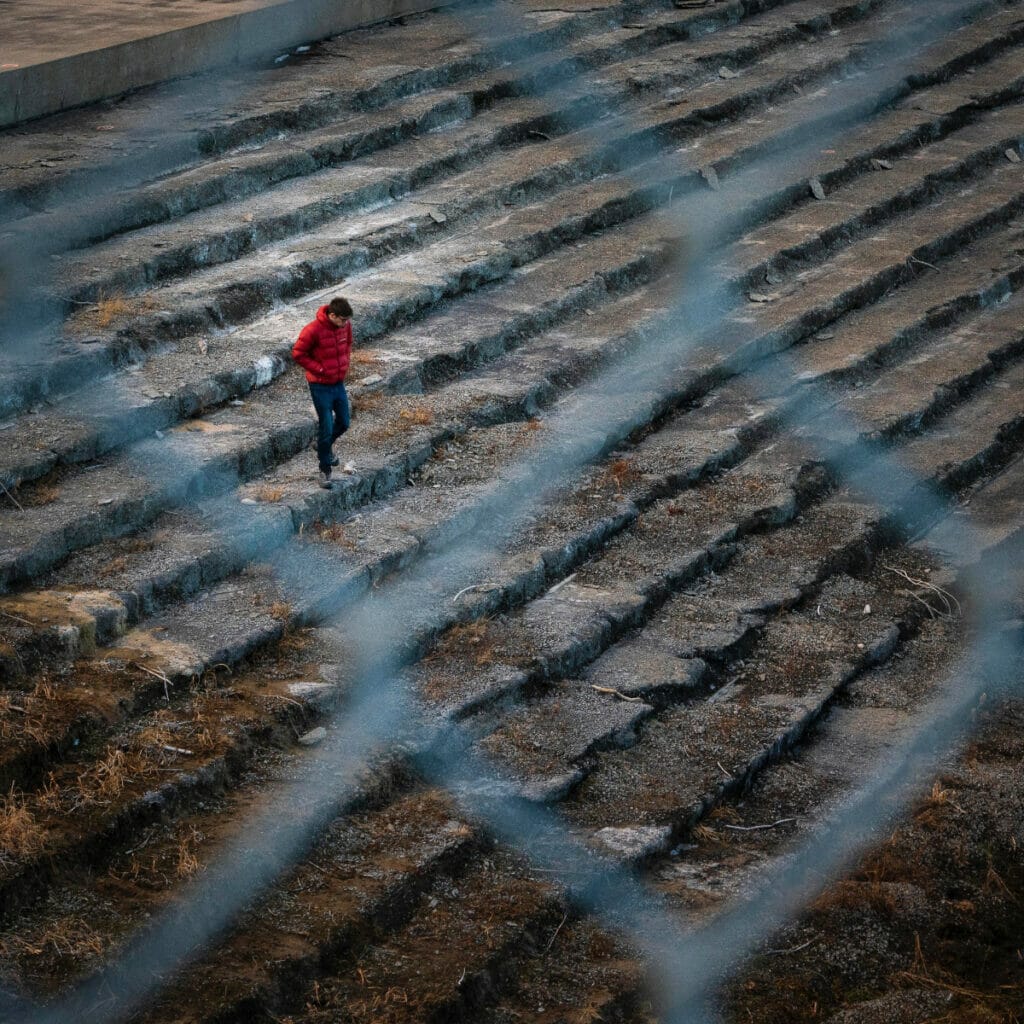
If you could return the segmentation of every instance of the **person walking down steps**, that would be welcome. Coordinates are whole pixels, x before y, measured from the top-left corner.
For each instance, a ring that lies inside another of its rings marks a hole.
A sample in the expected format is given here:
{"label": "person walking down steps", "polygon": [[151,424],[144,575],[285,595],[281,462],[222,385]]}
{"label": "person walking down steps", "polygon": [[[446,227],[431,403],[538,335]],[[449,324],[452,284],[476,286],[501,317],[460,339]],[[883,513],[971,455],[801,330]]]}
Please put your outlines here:
{"label": "person walking down steps", "polygon": [[349,429],[351,415],[349,402],[344,383],[350,362],[352,344],[351,307],[346,298],[336,297],[319,309],[315,318],[302,329],[292,349],[292,357],[305,371],[318,421],[317,448],[320,486],[330,490],[332,470],[341,461],[333,454],[333,443]]}

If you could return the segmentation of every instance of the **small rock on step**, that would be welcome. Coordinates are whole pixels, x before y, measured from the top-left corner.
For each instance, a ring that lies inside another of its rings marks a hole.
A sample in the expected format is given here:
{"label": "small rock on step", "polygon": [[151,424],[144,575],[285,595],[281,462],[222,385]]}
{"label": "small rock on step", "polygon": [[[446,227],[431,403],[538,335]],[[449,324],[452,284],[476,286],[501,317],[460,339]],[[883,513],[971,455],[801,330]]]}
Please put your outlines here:
{"label": "small rock on step", "polygon": [[605,827],[594,833],[594,840],[618,858],[631,861],[663,852],[668,849],[671,839],[671,829],[667,826],[637,826],[635,827]]}
{"label": "small rock on step", "polygon": [[298,737],[298,744],[309,747],[315,746],[323,742],[327,736],[327,732],[326,728],[319,726]]}
{"label": "small rock on step", "polygon": [[288,685],[287,689],[291,697],[318,710],[322,710],[328,707],[337,691],[337,687],[327,682],[300,681]]}

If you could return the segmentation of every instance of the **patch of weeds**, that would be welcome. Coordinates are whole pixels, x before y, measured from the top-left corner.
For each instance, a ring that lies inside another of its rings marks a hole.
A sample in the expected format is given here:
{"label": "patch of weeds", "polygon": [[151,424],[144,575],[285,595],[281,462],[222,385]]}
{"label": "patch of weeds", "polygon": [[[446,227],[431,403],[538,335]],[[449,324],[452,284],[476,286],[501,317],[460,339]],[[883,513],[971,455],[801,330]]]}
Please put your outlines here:
{"label": "patch of weeds", "polygon": [[415,427],[431,425],[435,418],[434,413],[430,408],[421,405],[400,409],[396,416],[388,415],[380,425],[369,431],[366,437],[369,442],[378,444],[392,439]]}
{"label": "patch of weeds", "polygon": [[25,508],[39,508],[53,503],[61,496],[61,489],[57,484],[51,481],[40,480],[20,485],[15,491],[14,496],[19,504]]}
{"label": "patch of weeds", "polygon": [[358,545],[347,533],[345,524],[337,523],[325,524],[318,521],[313,524],[317,539],[326,543],[334,544],[354,552]]}
{"label": "patch of weeds", "polygon": [[623,494],[625,487],[640,479],[640,473],[634,469],[630,460],[626,458],[617,458],[602,473],[602,484],[606,487],[613,487],[620,498]]}
{"label": "patch of weeds", "polygon": [[102,954],[106,948],[104,938],[84,918],[72,916],[61,919],[28,939],[12,936],[9,941],[20,955],[34,958],[55,953],[58,959],[76,962]]}
{"label": "patch of weeds", "polygon": [[470,660],[478,667],[490,664],[494,659],[494,641],[489,634],[489,620],[483,619],[477,621],[459,624],[451,627],[446,631],[432,651],[429,652],[423,660],[427,662],[447,660],[454,657]]}
{"label": "patch of weeds", "polygon": [[100,292],[95,304],[79,312],[71,321],[76,326],[87,329],[106,329],[114,323],[156,308],[156,302],[153,296],[127,296],[119,292],[106,293]]}
{"label": "patch of weeds", "polygon": [[368,368],[378,368],[384,365],[384,361],[373,349],[354,349],[351,354],[350,365]]}
{"label": "patch of weeds", "polygon": [[274,601],[269,608],[269,614],[274,618],[283,623],[287,629],[292,615],[292,607],[289,602],[281,601]]}
{"label": "patch of weeds", "polygon": [[432,424],[435,418],[432,410],[424,406],[417,406],[399,411],[399,420],[404,424],[411,426],[424,426]]}
{"label": "patch of weeds", "polygon": [[379,411],[385,403],[386,395],[381,391],[364,391],[353,397],[352,403],[354,411],[361,413],[370,413]]}
{"label": "patch of weeds", "polygon": [[121,795],[128,785],[132,783],[137,775],[145,774],[147,766],[144,758],[137,753],[115,748],[110,751],[90,769],[79,776],[77,784],[78,794],[83,805],[98,802],[108,802]]}
{"label": "patch of weeds", "polygon": [[195,826],[191,825],[188,832],[179,840],[176,852],[175,874],[178,879],[185,879],[191,877],[199,870],[200,864],[196,851],[203,836]]}
{"label": "patch of weeds", "polygon": [[13,784],[7,794],[0,797],[0,856],[17,858],[30,856],[40,851],[43,846],[43,832],[27,805],[24,797],[17,792]]}
{"label": "patch of weeds", "polygon": [[119,555],[110,560],[98,569],[97,575],[101,578],[106,578],[117,575],[125,571],[131,562],[127,555]]}
{"label": "patch of weeds", "polygon": [[254,496],[258,501],[266,503],[274,503],[279,501],[284,497],[285,489],[279,486],[265,484],[256,488],[254,492]]}

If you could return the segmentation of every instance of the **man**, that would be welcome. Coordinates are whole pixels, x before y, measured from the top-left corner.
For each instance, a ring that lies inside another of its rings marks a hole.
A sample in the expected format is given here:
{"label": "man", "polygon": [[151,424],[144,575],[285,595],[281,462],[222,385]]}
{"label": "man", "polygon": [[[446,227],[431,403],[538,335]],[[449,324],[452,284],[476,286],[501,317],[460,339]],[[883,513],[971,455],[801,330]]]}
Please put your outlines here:
{"label": "man", "polygon": [[333,442],[350,427],[350,407],[344,381],[349,367],[352,343],[351,306],[345,298],[335,297],[318,311],[315,319],[303,328],[292,350],[292,356],[305,371],[318,421],[317,449],[320,486],[330,490],[332,469],[340,460],[333,455]]}

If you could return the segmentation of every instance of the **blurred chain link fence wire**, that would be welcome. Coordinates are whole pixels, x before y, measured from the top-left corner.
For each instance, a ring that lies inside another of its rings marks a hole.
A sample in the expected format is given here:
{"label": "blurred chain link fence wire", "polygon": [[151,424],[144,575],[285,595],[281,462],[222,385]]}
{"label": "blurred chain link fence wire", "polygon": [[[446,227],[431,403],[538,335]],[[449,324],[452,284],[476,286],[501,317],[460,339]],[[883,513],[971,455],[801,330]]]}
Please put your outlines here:
{"label": "blurred chain link fence wire", "polygon": [[[130,942],[119,960],[54,1005],[27,1013],[35,1022],[125,1019],[171,977],[176,966],[195,955],[283,871],[300,859],[327,823],[342,811],[368,769],[395,754],[413,758],[424,773],[447,786],[466,808],[502,838],[563,879],[579,906],[629,935],[646,955],[669,1022],[707,1019],[716,988],[729,969],[853,857],[880,826],[899,810],[923,771],[949,750],[981,692],[994,689],[992,674],[1013,681],[1018,638],[1002,627],[1001,613],[984,586],[967,578],[978,622],[974,649],[912,741],[838,811],[830,823],[767,881],[759,898],[739,904],[705,928],[689,935],[630,872],[610,865],[568,832],[554,811],[522,801],[508,782],[473,754],[459,726],[429,720],[402,683],[401,668],[443,619],[452,594],[486,576],[500,561],[503,545],[545,501],[553,500],[580,470],[622,441],[658,404],[672,401],[665,387],[691,347],[713,337],[737,297],[707,273],[714,256],[742,224],[730,203],[727,178],[722,191],[675,203],[674,229],[688,244],[673,329],[651,333],[547,419],[546,439],[534,455],[518,464],[463,516],[472,524],[454,547],[439,550],[416,565],[386,592],[339,619],[347,635],[365,637],[358,654],[364,666],[331,730],[330,740],[315,754],[300,795],[272,803],[250,824],[253,839],[235,842],[186,890],[173,908]],[[878,95],[898,96],[906,78],[905,63],[881,79],[844,81],[815,126],[791,125],[783,149],[737,175],[746,198],[756,184],[765,197],[845,130],[874,113]],[[820,455],[850,474],[869,497],[888,503],[894,490],[872,493],[875,480],[903,480],[907,497],[892,515],[909,532],[947,512],[944,500],[916,482],[890,455],[858,440]],[[955,28],[965,14],[994,9],[994,4],[963,4],[878,45],[886,61],[905,61]],[[745,371],[752,383],[772,394],[794,376],[786,358],[777,353]],[[858,436],[823,395],[812,395],[791,427],[827,418],[836,421],[828,436]],[[629,174],[651,183],[663,181],[665,167],[678,174],[678,155],[661,154],[653,141],[646,166]],[[310,566],[298,553],[286,552],[278,561],[279,577],[300,594]],[[510,5],[488,8],[501,32],[516,33],[521,25]],[[172,458],[160,470],[174,470]]]}

